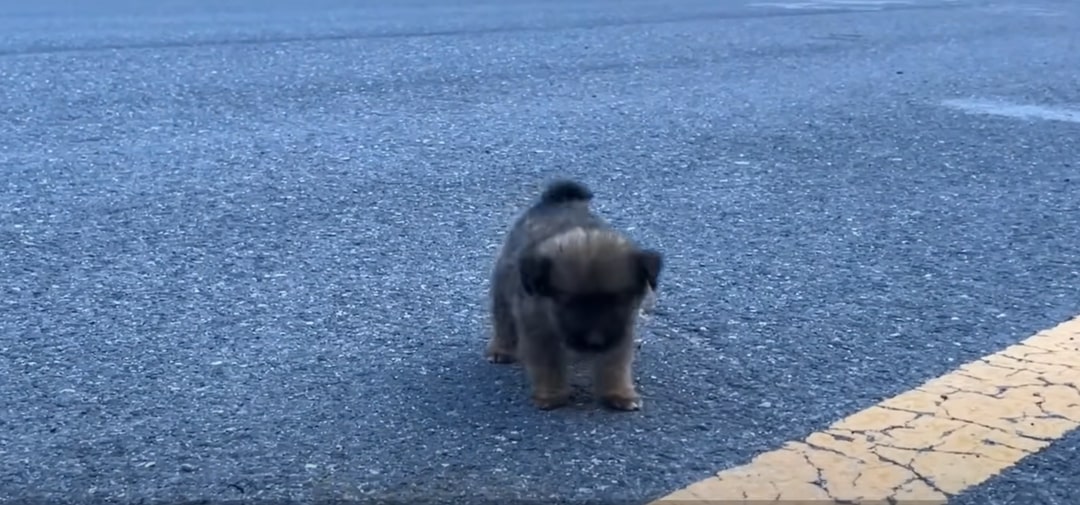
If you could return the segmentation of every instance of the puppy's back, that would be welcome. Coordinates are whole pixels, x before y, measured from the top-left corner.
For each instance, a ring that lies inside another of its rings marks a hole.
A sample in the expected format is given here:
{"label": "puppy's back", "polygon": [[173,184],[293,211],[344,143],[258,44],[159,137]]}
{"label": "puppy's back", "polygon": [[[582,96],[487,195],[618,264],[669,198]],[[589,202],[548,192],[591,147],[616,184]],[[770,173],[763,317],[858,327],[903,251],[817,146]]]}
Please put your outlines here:
{"label": "puppy's back", "polygon": [[588,187],[581,183],[569,180],[557,180],[546,187],[539,199],[522,217],[519,227],[527,230],[528,242],[535,244],[554,236],[575,228],[593,229],[609,227],[606,222],[591,211],[590,204],[594,195]]}

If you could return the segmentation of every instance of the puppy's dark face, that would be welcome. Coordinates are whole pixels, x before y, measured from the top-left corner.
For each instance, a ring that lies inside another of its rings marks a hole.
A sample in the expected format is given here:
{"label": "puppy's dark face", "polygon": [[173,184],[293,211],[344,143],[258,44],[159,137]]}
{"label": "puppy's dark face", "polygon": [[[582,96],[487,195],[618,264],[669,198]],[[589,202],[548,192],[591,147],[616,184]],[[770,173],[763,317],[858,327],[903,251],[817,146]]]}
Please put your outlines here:
{"label": "puppy's dark face", "polygon": [[655,289],[662,264],[660,252],[632,248],[623,241],[613,242],[593,242],[578,243],[578,247],[564,247],[522,258],[520,265],[521,280],[527,294],[551,301],[552,319],[569,348],[584,352],[602,352],[612,349],[631,337],[634,319],[648,286]]}
{"label": "puppy's dark face", "polygon": [[629,332],[639,299],[637,293],[603,292],[556,292],[552,300],[555,305],[554,317],[567,345],[573,350],[586,352],[602,352],[612,349],[629,337]]}

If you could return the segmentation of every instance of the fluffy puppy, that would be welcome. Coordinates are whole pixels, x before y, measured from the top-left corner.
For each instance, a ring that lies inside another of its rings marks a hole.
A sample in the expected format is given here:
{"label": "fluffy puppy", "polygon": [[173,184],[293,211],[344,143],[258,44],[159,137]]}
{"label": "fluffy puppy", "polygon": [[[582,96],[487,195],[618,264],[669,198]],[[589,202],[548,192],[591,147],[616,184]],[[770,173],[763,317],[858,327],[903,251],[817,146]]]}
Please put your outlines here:
{"label": "fluffy puppy", "polygon": [[643,404],[634,384],[631,369],[635,351],[634,332],[643,301],[656,289],[663,260],[660,252],[640,248],[589,209],[593,194],[583,183],[561,179],[550,184],[531,207],[517,219],[505,240],[494,267],[490,293],[492,330],[485,354],[492,363],[521,362],[529,376],[533,403],[544,410],[565,406],[569,399],[568,369],[570,358],[583,357],[593,365],[594,387],[601,401],[610,408],[627,411],[640,409]]}

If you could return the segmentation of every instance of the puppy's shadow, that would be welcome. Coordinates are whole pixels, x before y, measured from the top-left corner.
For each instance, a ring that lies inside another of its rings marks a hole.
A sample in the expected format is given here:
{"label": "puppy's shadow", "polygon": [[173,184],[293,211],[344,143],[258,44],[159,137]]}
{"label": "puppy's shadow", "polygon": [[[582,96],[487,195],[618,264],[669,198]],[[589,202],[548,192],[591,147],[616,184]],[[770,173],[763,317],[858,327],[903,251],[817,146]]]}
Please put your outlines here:
{"label": "puppy's shadow", "polygon": [[558,409],[543,411],[532,403],[530,395],[530,384],[520,362],[498,364],[489,362],[482,353],[482,347],[472,352],[466,350],[455,352],[452,357],[428,365],[425,375],[427,395],[424,405],[417,405],[418,409],[437,417],[453,416],[484,424],[489,423],[498,418],[527,416],[531,414],[558,417],[569,415],[573,416],[585,413],[614,415],[618,414],[601,405],[591,390],[591,378],[587,370],[571,368],[571,396],[569,404]]}

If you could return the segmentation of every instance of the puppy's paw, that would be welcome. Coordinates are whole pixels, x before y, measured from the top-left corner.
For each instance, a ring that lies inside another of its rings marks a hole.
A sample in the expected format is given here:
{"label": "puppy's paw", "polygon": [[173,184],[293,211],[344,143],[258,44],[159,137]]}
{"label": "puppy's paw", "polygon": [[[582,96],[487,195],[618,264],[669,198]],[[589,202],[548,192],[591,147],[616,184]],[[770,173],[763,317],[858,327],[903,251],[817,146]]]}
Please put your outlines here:
{"label": "puppy's paw", "polygon": [[532,397],[533,402],[536,407],[542,410],[551,410],[563,407],[569,404],[569,393],[563,394],[534,394]]}
{"label": "puppy's paw", "polygon": [[612,409],[620,411],[636,411],[642,408],[643,402],[639,394],[608,394],[601,398],[603,404]]}
{"label": "puppy's paw", "polygon": [[651,289],[648,289],[639,308],[640,315],[647,317],[653,314],[656,310],[657,300],[657,296],[655,291]]}
{"label": "puppy's paw", "polygon": [[484,354],[486,358],[490,363],[499,364],[510,364],[516,362],[516,357],[513,353],[502,351],[489,351]]}
{"label": "puppy's paw", "polygon": [[507,344],[499,339],[493,339],[486,347],[484,353],[485,357],[490,363],[501,364],[507,364],[517,362],[516,351],[516,346]]}

